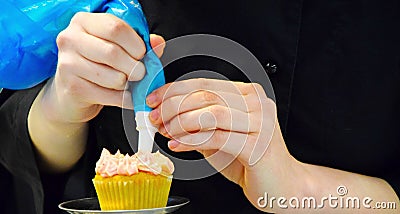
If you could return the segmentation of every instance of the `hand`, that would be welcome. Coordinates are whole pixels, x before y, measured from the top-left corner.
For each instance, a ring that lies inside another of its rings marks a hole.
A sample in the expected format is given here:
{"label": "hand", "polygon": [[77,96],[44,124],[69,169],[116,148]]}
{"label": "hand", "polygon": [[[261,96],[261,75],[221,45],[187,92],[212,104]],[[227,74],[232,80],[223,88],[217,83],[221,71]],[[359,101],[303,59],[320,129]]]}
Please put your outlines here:
{"label": "hand", "polygon": [[[124,21],[110,14],[92,13],[77,13],[72,19],[69,26],[57,36],[57,44],[59,49],[57,70],[54,78],[48,82],[43,96],[42,107],[47,113],[48,119],[57,121],[73,123],[86,122],[95,117],[104,105],[132,108],[131,93],[125,89],[127,81],[140,81],[145,74],[145,68],[141,60],[146,50],[144,43],[135,31]],[[159,36],[151,35],[151,43],[153,47],[159,46],[154,50],[159,56],[163,53],[164,39]]]}
{"label": "hand", "polygon": [[[124,21],[110,14],[92,13],[77,13],[72,19],[68,27],[57,36],[57,44],[59,49],[57,70],[55,76],[47,82],[32,104],[28,117],[28,130],[37,154],[40,169],[50,172],[65,172],[72,168],[84,153],[87,139],[88,127],[87,122],[96,116],[105,105],[132,108],[132,101],[130,92],[126,90],[126,81],[140,81],[145,74],[145,67],[140,61],[146,52],[144,43],[135,31]],[[153,35],[150,40],[155,52],[160,57],[164,47],[164,41],[163,37]]]}
{"label": "hand", "polygon": [[267,189],[271,193],[278,191],[287,172],[295,172],[295,162],[286,149],[276,118],[276,105],[266,94],[260,85],[209,79],[192,79],[184,81],[171,83],[156,90],[147,97],[147,104],[155,109],[150,114],[150,120],[155,124],[160,126],[160,133],[172,139],[168,145],[171,150],[178,152],[196,150],[202,153],[212,165],[230,180],[240,185],[251,202],[256,206],[257,200]]}

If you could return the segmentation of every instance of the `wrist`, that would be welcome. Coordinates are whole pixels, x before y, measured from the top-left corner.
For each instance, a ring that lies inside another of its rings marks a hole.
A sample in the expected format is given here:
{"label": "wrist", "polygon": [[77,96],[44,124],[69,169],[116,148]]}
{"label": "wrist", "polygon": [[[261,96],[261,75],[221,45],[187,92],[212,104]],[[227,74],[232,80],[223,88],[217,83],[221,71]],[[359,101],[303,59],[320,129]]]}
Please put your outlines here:
{"label": "wrist", "polygon": [[88,123],[73,123],[60,121],[52,119],[49,119],[47,110],[43,108],[42,103],[43,94],[45,89],[42,89],[34,101],[29,112],[27,120],[29,134],[37,154],[39,169],[50,172],[64,172],[70,169],[79,159],[84,152],[88,133]]}
{"label": "wrist", "polygon": [[103,107],[102,105],[97,105],[84,102],[78,97],[74,97],[67,93],[65,93],[65,89],[58,86],[62,83],[57,83],[57,78],[50,78],[47,82],[36,99],[37,101],[37,108],[44,112],[43,117],[48,121],[55,125],[64,126],[73,128],[82,126],[97,115]]}
{"label": "wrist", "polygon": [[272,148],[270,164],[272,164],[274,169],[273,175],[276,175],[276,183],[273,188],[277,195],[278,196],[288,196],[290,197],[309,194],[310,190],[314,189],[315,183],[315,176],[312,175],[309,169],[308,165],[298,160],[293,156],[292,156],[287,148],[278,122],[277,121],[271,144],[274,145]]}
{"label": "wrist", "polygon": [[41,90],[37,96],[31,107],[29,115],[36,115],[48,125],[51,130],[53,128],[58,129],[61,127],[65,129],[78,129],[85,125],[85,122],[75,121],[68,119],[73,111],[69,111],[67,107],[63,103],[57,95],[57,90],[55,90],[53,82],[54,82],[54,78],[50,78]]}
{"label": "wrist", "polygon": [[[289,197],[300,195],[303,190],[304,184],[308,183],[308,176],[305,176],[306,169],[303,163],[294,158],[289,152],[286,147],[278,122],[277,122],[268,148],[260,161],[255,165],[247,167],[246,172],[246,178],[250,178],[247,183],[243,183],[242,186],[248,199],[252,202],[255,207],[263,211],[276,211],[268,206],[263,207],[258,204],[258,200],[266,194],[270,197],[280,198],[281,197]],[[255,180],[258,184],[254,183]],[[260,185],[256,188],[254,187]]]}

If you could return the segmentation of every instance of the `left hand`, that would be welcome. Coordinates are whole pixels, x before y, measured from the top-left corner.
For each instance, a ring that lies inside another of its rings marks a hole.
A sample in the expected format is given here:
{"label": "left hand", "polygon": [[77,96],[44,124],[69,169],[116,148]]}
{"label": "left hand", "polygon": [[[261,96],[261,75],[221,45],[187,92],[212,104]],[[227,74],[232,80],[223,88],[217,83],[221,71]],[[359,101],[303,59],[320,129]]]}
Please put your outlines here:
{"label": "left hand", "polygon": [[178,82],[170,83],[156,90],[146,98],[148,105],[154,109],[150,114],[150,120],[155,124],[160,126],[159,130],[162,135],[172,139],[168,144],[170,149],[177,152],[196,150],[203,154],[212,165],[226,177],[241,186],[249,200],[256,206],[257,200],[266,191],[280,193],[285,190],[281,182],[287,174],[288,170],[295,171],[295,162],[287,150],[283,140],[277,120],[275,103],[266,94],[261,85],[257,84],[208,79],[192,79]]}

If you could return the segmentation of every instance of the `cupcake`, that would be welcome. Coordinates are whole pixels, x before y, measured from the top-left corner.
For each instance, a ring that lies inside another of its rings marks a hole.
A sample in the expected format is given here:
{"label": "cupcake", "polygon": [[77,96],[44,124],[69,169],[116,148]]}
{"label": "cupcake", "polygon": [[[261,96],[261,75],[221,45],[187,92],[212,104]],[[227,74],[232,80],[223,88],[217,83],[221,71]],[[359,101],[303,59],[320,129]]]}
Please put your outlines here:
{"label": "cupcake", "polygon": [[110,154],[109,150],[103,149],[100,158],[96,164],[96,174],[93,181],[101,208],[101,210],[132,210],[165,207],[168,200],[168,196],[172,180],[172,174],[174,170],[174,165],[170,160],[159,152],[153,153],[147,153],[139,152],[132,156],[122,154],[118,151],[115,155]]}

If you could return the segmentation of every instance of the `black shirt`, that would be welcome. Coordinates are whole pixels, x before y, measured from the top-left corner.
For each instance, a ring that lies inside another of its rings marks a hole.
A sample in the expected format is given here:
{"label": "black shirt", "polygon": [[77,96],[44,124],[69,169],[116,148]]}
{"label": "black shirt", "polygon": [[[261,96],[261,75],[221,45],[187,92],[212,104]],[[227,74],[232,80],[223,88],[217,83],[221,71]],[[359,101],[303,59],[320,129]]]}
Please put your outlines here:
{"label": "black shirt", "polygon": [[[265,67],[274,88],[278,110],[278,117],[288,149],[294,157],[301,161],[383,178],[400,194],[400,157],[400,133],[398,129],[400,98],[400,31],[397,26],[400,21],[400,4],[397,0],[380,1],[376,0],[340,1],[297,0],[223,1],[181,1],[145,0],[142,4],[152,32],[163,35],[166,40],[189,34],[206,33],[227,37],[241,44],[251,51]],[[121,110],[117,108],[107,107],[91,122],[87,152],[73,170],[63,175],[47,175],[39,173],[26,126],[26,120],[30,105],[41,86],[32,89],[15,92],[1,105],[0,114],[0,189],[0,199],[6,213],[42,213],[44,207],[46,213],[55,213],[57,202],[96,195],[90,180],[94,175],[94,166],[103,146],[113,151],[132,152],[126,139],[122,125]],[[216,175],[196,181],[174,180],[170,194],[189,197],[192,201],[180,213],[246,213],[257,212],[245,198],[240,187],[230,182],[221,175]],[[201,69],[217,71],[233,80],[248,81],[235,67],[223,61],[207,57],[186,57],[164,68],[167,82],[173,81],[188,72]],[[198,154],[193,152],[174,155],[185,158],[200,158]],[[156,142],[167,151],[165,138],[157,135]],[[271,65],[276,65],[276,69],[271,69]]]}

